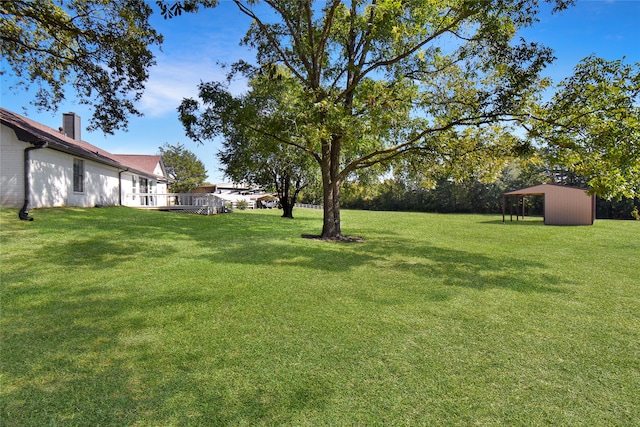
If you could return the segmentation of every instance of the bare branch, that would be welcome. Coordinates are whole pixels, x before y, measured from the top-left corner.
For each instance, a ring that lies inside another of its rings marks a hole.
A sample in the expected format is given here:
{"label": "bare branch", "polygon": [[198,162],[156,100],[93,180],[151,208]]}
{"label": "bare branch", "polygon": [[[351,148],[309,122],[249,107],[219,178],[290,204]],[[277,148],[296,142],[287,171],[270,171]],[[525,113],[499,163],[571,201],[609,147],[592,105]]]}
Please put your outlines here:
{"label": "bare branch", "polygon": [[267,25],[249,8],[239,0],[233,0],[241,12],[254,20],[268,40],[273,49],[275,50],[283,63],[296,77],[307,84],[309,84],[309,82],[297,69],[290,61],[277,39],[269,29]]}

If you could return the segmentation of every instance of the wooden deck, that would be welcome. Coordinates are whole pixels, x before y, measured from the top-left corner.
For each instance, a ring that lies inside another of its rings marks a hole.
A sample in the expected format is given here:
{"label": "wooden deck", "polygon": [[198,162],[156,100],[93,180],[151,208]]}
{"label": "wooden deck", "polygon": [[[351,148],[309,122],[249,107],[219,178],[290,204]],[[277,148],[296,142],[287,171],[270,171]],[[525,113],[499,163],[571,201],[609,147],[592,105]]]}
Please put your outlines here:
{"label": "wooden deck", "polygon": [[220,213],[232,212],[230,208],[226,206],[225,201],[212,194],[188,193],[169,193],[165,194],[149,193],[136,193],[134,194],[127,194],[127,201],[126,206],[147,210],[154,210],[187,213],[205,215],[214,215]]}
{"label": "wooden deck", "polygon": [[214,214],[229,212],[223,209],[219,210],[216,206],[183,205],[172,205],[168,206],[140,206],[136,208],[147,210],[170,211],[174,212],[195,214],[204,215],[216,215]]}

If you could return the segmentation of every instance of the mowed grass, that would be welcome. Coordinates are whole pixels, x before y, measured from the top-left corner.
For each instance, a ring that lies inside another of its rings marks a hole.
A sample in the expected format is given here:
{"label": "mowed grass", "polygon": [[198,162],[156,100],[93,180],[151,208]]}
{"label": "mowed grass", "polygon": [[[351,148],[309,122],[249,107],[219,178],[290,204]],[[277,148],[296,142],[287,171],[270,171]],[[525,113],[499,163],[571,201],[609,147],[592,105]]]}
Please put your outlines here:
{"label": "mowed grass", "polygon": [[295,208],[295,220],[280,219],[278,211],[248,211],[210,217],[120,208],[34,210],[34,222],[19,222],[16,210],[1,210],[1,353],[0,426],[41,426],[338,425],[640,426],[640,221],[597,221],[593,227],[545,227],[539,218],[503,224],[499,216],[343,211],[343,232],[366,238],[364,243],[337,244],[304,239],[300,235],[320,233],[322,212]]}

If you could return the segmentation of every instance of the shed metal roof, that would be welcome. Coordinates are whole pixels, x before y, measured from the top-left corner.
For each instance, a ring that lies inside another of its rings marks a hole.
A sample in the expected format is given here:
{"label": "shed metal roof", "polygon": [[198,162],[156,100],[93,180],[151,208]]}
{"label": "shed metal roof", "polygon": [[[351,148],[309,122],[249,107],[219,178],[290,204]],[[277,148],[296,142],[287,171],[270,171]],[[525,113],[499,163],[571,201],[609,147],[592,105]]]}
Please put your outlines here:
{"label": "shed metal roof", "polygon": [[544,183],[542,184],[536,185],[506,192],[503,194],[506,196],[541,196],[546,194],[550,191],[577,191],[584,192],[589,190],[585,188],[573,187],[550,183]]}

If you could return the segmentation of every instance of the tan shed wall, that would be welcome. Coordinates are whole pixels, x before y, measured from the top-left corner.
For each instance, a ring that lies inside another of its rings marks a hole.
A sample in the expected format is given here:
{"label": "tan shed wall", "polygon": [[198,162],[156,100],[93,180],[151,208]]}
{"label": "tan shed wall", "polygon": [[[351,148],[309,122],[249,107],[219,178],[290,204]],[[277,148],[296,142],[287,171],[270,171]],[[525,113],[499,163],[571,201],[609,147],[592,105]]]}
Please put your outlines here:
{"label": "tan shed wall", "polygon": [[577,189],[570,189],[553,186],[547,186],[545,193],[545,224],[554,225],[589,225],[593,224],[593,199],[585,191]]}

